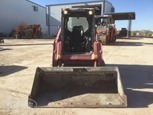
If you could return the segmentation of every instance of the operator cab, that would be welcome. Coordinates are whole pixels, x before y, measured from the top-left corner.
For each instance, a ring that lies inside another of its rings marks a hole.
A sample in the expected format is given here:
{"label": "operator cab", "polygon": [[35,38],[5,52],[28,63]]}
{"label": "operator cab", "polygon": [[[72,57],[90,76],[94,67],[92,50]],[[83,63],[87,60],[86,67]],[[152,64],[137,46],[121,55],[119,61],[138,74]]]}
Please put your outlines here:
{"label": "operator cab", "polygon": [[63,20],[61,27],[63,31],[62,32],[62,38],[63,42],[62,43],[63,49],[63,53],[68,53],[83,54],[92,52],[93,48],[92,49],[92,45],[94,38],[95,33],[94,22],[95,22],[94,17],[94,10],[92,9],[77,9],[77,8],[72,10],[70,9],[64,9],[62,13],[62,22]]}
{"label": "operator cab", "polygon": [[105,18],[103,18],[102,22],[100,18],[98,21],[99,21],[97,25],[97,30],[100,31],[104,31],[106,29],[107,25],[107,19]]}
{"label": "operator cab", "polygon": [[101,16],[98,16],[96,17],[98,22],[97,27],[97,33],[100,35],[106,33],[106,27],[109,31],[110,32],[111,32],[115,26],[114,21],[112,17],[112,15],[105,15]]}

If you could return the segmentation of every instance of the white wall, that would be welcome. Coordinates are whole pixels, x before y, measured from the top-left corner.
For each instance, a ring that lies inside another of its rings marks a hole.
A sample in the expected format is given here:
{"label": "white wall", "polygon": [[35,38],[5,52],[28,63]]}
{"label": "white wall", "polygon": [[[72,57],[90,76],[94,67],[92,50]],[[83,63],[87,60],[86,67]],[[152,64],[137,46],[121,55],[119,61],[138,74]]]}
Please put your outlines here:
{"label": "white wall", "polygon": [[57,5],[53,6],[55,5],[48,6],[49,9],[48,12],[49,19],[48,17],[49,22],[48,25],[50,29],[50,33],[51,35],[54,34],[55,36],[58,30],[58,26],[60,25],[61,19],[61,9],[64,8],[72,8],[72,6],[86,5],[90,5],[101,4],[104,2],[96,2],[90,3],[84,2],[86,3],[82,3],[74,4],[73,3],[71,4]]}
{"label": "white wall", "polygon": [[[8,35],[11,31],[11,30],[16,28],[22,22],[26,23],[26,25],[35,24],[41,24],[42,29],[43,33],[47,33],[46,19],[46,8],[40,6],[33,3],[29,2],[25,0],[0,0],[0,32],[6,32]],[[33,10],[33,6],[37,6],[38,7],[38,11],[37,12]]]}

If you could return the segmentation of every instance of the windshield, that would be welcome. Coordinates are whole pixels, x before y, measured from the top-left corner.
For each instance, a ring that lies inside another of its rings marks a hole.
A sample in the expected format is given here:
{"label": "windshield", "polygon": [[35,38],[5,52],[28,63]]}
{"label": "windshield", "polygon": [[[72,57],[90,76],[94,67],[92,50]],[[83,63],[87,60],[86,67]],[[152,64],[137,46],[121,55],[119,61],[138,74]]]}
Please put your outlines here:
{"label": "windshield", "polygon": [[78,17],[80,18],[74,17],[69,17],[69,19],[67,23],[67,26],[68,30],[72,32],[74,26],[83,26],[84,32],[88,30],[89,26],[88,28],[88,22],[86,17]]}

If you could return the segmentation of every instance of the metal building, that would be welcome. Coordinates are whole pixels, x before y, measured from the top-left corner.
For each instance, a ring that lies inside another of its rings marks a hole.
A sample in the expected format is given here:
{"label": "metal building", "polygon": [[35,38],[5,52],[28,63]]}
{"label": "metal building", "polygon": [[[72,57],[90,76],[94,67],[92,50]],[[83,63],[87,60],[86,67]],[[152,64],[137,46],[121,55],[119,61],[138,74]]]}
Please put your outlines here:
{"label": "metal building", "polygon": [[48,33],[48,29],[46,25],[46,7],[44,7],[40,5],[35,3],[28,0],[0,0],[0,33],[6,33],[8,36],[10,32],[18,26],[22,24],[30,25],[31,24],[40,24],[42,28],[42,32],[44,33]]}
{"label": "metal building", "polygon": [[60,25],[61,15],[61,9],[64,8],[78,8],[76,7],[83,8],[95,8],[97,12],[96,11],[97,15],[102,15],[106,13],[116,12],[115,11],[115,10],[112,4],[109,2],[105,0],[100,0],[98,1],[93,1],[85,2],[69,3],[61,4],[47,5],[47,23],[49,35],[53,35],[51,34],[55,35],[56,34],[58,30],[58,26]]}

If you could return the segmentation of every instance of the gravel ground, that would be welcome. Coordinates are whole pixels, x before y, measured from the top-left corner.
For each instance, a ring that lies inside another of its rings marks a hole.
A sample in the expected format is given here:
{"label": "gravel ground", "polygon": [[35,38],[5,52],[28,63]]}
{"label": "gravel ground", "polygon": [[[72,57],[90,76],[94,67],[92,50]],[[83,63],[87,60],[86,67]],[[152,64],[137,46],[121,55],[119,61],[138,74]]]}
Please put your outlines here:
{"label": "gravel ground", "polygon": [[52,47],[53,39],[4,39],[4,43],[0,44],[0,115],[44,115],[139,115],[153,115],[153,38],[132,38],[130,39],[117,39],[117,42],[115,44],[107,45],[103,46],[104,59],[108,67],[109,66],[118,66],[120,71],[125,92],[128,98],[128,108],[96,108],[92,109],[84,108],[39,108],[33,109],[28,107],[27,104],[28,96],[31,90],[32,85],[36,68],[37,67],[47,67],[51,66]]}

